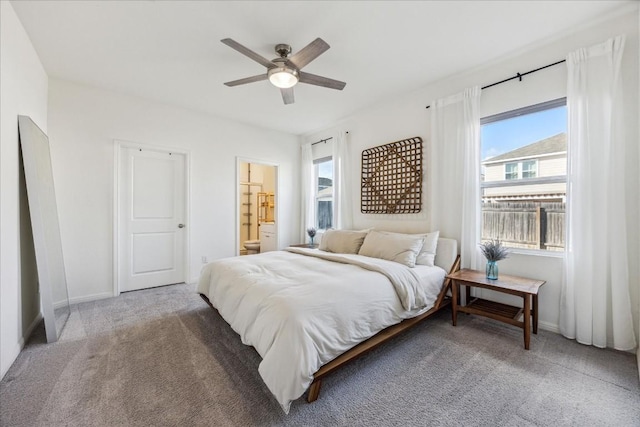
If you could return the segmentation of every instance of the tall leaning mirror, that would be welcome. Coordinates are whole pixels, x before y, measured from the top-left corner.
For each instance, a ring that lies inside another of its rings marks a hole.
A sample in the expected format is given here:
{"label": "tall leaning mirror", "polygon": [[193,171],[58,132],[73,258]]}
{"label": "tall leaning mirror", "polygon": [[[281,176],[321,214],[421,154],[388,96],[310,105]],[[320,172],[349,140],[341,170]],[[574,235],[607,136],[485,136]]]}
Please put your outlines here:
{"label": "tall leaning mirror", "polygon": [[57,208],[50,155],[49,141],[45,133],[27,116],[18,116],[19,131],[26,182],[28,203],[33,234],[42,314],[44,319],[47,342],[53,342],[57,341],[70,314],[68,295]]}

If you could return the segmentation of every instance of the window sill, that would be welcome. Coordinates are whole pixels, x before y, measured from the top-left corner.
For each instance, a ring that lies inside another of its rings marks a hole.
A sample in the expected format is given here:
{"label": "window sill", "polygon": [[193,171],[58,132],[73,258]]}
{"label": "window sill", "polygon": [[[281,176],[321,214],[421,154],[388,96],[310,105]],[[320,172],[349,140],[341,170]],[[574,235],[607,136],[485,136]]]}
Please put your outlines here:
{"label": "window sill", "polygon": [[561,259],[565,257],[565,251],[550,251],[529,249],[515,248],[509,248],[509,254],[521,256],[532,256],[550,258],[559,258]]}

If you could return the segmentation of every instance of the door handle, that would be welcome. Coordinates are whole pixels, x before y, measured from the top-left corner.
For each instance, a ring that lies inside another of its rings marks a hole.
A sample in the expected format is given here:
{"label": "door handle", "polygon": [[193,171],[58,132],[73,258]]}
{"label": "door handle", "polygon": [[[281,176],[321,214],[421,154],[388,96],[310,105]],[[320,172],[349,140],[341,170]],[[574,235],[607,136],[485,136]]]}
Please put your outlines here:
{"label": "door handle", "polygon": [[185,224],[178,224],[178,228],[184,228],[185,226]]}

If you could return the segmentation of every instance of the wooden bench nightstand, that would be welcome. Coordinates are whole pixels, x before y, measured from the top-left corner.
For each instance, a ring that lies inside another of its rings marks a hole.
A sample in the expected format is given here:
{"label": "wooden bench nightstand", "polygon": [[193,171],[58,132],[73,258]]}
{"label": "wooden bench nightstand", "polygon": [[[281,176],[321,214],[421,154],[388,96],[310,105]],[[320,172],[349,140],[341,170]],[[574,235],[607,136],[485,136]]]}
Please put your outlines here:
{"label": "wooden bench nightstand", "polygon": [[[484,272],[467,269],[463,269],[447,276],[452,282],[452,324],[456,327],[458,311],[483,316],[519,327],[524,330],[524,343],[525,349],[529,350],[531,327],[533,326],[533,333],[537,335],[538,317],[538,294],[540,287],[544,285],[545,281],[501,274],[496,280],[488,280]],[[470,291],[471,287],[483,288],[507,294],[523,297],[523,308],[477,298],[471,299]],[[466,289],[466,306],[460,306],[458,299],[460,285],[464,285]],[[517,320],[523,314],[523,321]],[[533,316],[533,325],[531,321]]]}
{"label": "wooden bench nightstand", "polygon": [[307,248],[311,249],[318,248],[319,244],[315,244],[300,244],[288,245],[291,247],[303,248]]}

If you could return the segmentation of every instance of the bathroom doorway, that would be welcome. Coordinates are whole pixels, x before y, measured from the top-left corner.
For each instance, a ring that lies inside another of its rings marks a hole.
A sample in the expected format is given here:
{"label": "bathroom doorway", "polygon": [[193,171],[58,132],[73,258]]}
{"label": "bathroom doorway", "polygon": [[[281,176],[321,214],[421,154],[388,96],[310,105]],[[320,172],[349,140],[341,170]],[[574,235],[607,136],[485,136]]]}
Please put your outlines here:
{"label": "bathroom doorway", "polygon": [[237,228],[236,249],[238,255],[248,255],[266,252],[278,249],[277,228],[277,179],[278,165],[253,159],[237,158],[237,201],[236,216]]}

